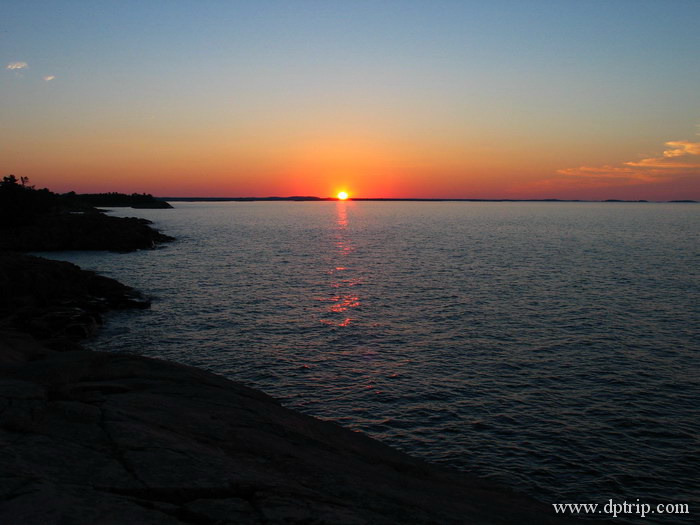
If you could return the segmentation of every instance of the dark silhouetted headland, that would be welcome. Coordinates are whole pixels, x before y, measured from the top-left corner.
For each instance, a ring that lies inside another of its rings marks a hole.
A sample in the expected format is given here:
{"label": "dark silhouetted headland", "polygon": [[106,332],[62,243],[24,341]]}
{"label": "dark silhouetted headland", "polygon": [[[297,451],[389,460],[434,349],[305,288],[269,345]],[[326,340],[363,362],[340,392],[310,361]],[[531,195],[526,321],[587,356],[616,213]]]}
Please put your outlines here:
{"label": "dark silhouetted headland", "polygon": [[63,195],[96,207],[129,207],[137,209],[167,209],[172,207],[169,203],[164,200],[156,198],[149,194],[126,194],[114,192],[94,194],[76,194],[73,192]]}
{"label": "dark silhouetted headland", "polygon": [[150,227],[150,221],[139,218],[124,218],[108,216],[93,206],[89,200],[72,193],[60,195],[45,189],[36,189],[18,181],[14,176],[6,176],[0,183],[0,251],[16,250],[21,251],[94,250],[128,251],[152,248],[157,244],[173,240],[170,236],[165,235]]}

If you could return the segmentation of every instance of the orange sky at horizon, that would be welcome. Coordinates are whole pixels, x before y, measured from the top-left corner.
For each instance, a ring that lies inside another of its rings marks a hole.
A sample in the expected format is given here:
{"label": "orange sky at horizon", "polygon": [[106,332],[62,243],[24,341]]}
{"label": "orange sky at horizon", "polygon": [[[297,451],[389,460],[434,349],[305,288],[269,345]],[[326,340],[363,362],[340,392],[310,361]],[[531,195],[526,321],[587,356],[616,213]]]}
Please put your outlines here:
{"label": "orange sky at horizon", "polygon": [[549,165],[543,168],[536,158],[522,151],[500,156],[487,149],[448,153],[426,148],[381,148],[375,143],[327,139],[290,148],[287,155],[265,156],[251,148],[237,150],[214,144],[179,149],[163,144],[121,143],[116,155],[98,150],[89,155],[79,153],[78,140],[71,149],[64,143],[51,154],[51,148],[45,148],[46,160],[34,156],[17,176],[27,176],[36,187],[47,187],[53,191],[149,193],[159,196],[180,197],[254,197],[299,195],[323,197],[335,196],[338,191],[345,190],[355,197],[380,198],[492,198],[532,199],[547,198],[602,200],[610,198],[660,200],[700,199],[699,155],[700,143],[685,141],[689,147],[674,157],[665,156],[670,150],[661,148],[650,157],[596,166],[560,167],[555,154],[545,159]]}
{"label": "orange sky at horizon", "polygon": [[91,5],[88,16],[76,5],[58,6],[27,0],[6,13],[7,30],[0,35],[0,175],[28,176],[32,184],[55,191],[147,193],[175,197],[335,196],[340,189],[364,198],[411,198],[700,200],[700,35],[692,21],[700,17],[700,3],[684,3],[672,11],[662,3],[595,5],[570,3],[553,10],[548,2],[439,3],[439,10],[419,1],[398,9],[393,2],[268,2],[197,5],[131,1]]}

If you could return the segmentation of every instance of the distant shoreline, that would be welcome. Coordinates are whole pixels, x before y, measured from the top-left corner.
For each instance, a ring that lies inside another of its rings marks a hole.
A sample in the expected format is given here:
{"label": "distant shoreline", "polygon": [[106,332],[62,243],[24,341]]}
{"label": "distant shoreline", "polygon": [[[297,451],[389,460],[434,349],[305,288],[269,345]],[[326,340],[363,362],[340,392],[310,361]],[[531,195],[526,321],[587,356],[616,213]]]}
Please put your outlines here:
{"label": "distant shoreline", "polygon": [[[558,199],[485,199],[431,198],[349,198],[348,201],[390,202],[517,202],[533,202],[578,203],[699,203],[695,200],[681,200],[659,201],[610,199],[602,200]],[[243,202],[266,201],[339,201],[339,199],[331,197],[297,196],[280,197],[272,196],[270,197],[156,197],[157,200],[175,202]]]}

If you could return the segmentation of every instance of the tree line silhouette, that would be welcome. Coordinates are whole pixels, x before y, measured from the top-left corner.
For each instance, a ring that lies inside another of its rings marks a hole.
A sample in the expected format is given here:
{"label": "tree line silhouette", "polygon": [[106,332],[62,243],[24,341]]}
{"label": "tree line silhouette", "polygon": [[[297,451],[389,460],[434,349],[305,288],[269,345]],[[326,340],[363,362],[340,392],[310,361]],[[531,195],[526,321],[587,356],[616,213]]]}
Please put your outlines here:
{"label": "tree line silhouette", "polygon": [[126,194],[114,192],[99,194],[77,194],[73,192],[58,194],[51,191],[46,188],[38,189],[29,184],[29,177],[23,177],[17,178],[14,174],[4,176],[0,184],[0,228],[33,223],[38,216],[66,213],[70,212],[97,213],[96,207],[117,207],[126,206],[138,208],[153,207],[170,207],[166,202],[160,201],[149,194]]}

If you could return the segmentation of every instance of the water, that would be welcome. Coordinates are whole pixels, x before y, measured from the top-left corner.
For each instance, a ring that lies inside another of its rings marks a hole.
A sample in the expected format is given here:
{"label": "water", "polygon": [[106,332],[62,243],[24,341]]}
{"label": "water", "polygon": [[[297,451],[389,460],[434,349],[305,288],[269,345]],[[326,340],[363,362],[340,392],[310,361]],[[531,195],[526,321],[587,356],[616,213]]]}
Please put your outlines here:
{"label": "water", "polygon": [[[697,512],[700,463],[698,353],[700,349],[700,207],[692,204],[588,203],[251,202],[247,203],[177,203],[174,210],[120,210],[118,215],[142,215],[179,240],[159,250],[123,254],[77,252],[52,255],[117,278],[156,298],[150,311],[113,313],[93,348],[135,352],[199,366],[259,388],[282,400],[285,405],[365,432],[414,455],[497,480],[548,502],[614,502],[687,503]],[[668,516],[659,523],[683,523],[682,516]]]}

